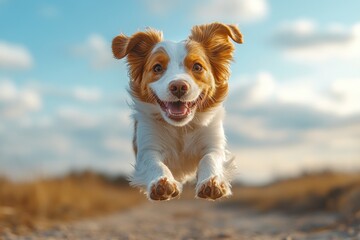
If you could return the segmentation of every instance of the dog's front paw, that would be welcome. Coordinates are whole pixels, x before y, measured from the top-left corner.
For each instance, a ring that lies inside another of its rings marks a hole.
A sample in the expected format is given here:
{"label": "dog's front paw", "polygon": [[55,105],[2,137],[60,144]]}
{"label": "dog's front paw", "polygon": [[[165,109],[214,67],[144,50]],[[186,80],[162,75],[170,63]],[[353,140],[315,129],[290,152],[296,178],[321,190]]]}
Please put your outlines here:
{"label": "dog's front paw", "polygon": [[211,200],[215,200],[224,197],[231,195],[231,190],[229,185],[227,182],[219,180],[219,178],[217,177],[212,177],[197,185],[197,191],[196,196],[200,198]]}
{"label": "dog's front paw", "polygon": [[179,184],[174,181],[169,180],[165,177],[164,177],[162,178],[161,178],[156,182],[151,185],[149,193],[149,198],[152,200],[169,200],[179,195],[180,191],[180,187]]}

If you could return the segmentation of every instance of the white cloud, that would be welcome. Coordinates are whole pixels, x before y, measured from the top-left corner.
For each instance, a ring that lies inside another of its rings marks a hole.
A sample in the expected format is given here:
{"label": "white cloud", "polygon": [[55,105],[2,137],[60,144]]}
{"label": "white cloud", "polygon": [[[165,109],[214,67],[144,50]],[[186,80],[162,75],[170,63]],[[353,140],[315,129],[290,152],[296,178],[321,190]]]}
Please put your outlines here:
{"label": "white cloud", "polygon": [[[129,124],[129,117],[123,116],[129,113],[114,110],[105,114],[100,114],[96,112],[70,106],[59,108],[57,114],[45,113],[39,119],[38,115],[29,117],[29,124],[23,125],[20,120],[16,121],[5,121],[0,116],[0,154],[1,164],[0,173],[15,179],[26,179],[32,176],[51,176],[55,174],[59,174],[76,169],[80,170],[92,168],[98,171],[103,171],[115,174],[128,173],[131,171],[134,158],[131,145],[131,133],[132,129]],[[51,120],[51,124],[47,123]]]}
{"label": "white cloud", "polygon": [[312,82],[304,80],[300,80],[290,83],[285,83],[278,87],[276,94],[279,101],[281,102],[306,105],[317,110],[330,113],[344,116],[356,114],[360,113],[360,79],[339,79],[328,83],[331,85],[324,88],[319,88]]}
{"label": "white cloud", "polygon": [[68,124],[72,126],[74,126],[78,128],[92,128],[98,126],[100,122],[100,118],[95,114],[93,114],[90,112],[83,111],[82,109],[73,107],[71,106],[68,106],[64,107],[60,107],[58,110],[58,117],[64,121]]}
{"label": "white cloud", "polygon": [[257,103],[262,103],[274,97],[275,90],[276,86],[275,82],[271,74],[270,74],[266,72],[262,72],[264,73],[259,73],[256,78],[256,81],[251,89],[250,88],[249,96],[248,100],[252,103],[256,104]]}
{"label": "white cloud", "polygon": [[114,61],[111,51],[111,49],[110,42],[107,42],[101,35],[97,34],[92,34],[87,38],[85,42],[79,45],[72,48],[72,53],[75,55],[80,56],[86,58],[90,61],[91,66],[96,69],[103,69],[111,65]]}
{"label": "white cloud", "polygon": [[102,94],[100,90],[96,88],[90,88],[78,87],[74,89],[74,95],[75,99],[87,102],[95,102],[99,101],[102,97]]}
{"label": "white cloud", "polygon": [[33,60],[31,55],[29,51],[23,46],[6,42],[2,41],[0,41],[0,69],[20,70],[24,69],[28,69],[32,67],[33,65]]}
{"label": "white cloud", "polygon": [[286,81],[280,81],[276,79],[269,73],[263,72],[255,76],[241,79],[245,84],[233,86],[229,95],[226,109],[228,114],[225,118],[225,124],[230,150],[237,156],[239,169],[239,179],[253,183],[265,183],[280,177],[289,177],[301,174],[305,171],[319,171],[323,170],[346,171],[358,171],[360,167],[360,157],[359,144],[360,124],[359,120],[360,114],[360,79],[327,79],[321,82],[311,78],[286,79]]}
{"label": "white cloud", "polygon": [[235,23],[252,22],[262,19],[268,14],[268,7],[267,0],[250,0],[252,1],[244,0],[210,0],[197,5],[195,9],[196,9],[195,16],[205,21],[223,21],[231,23]]}
{"label": "white cloud", "polygon": [[333,101],[335,101],[334,105],[336,105],[337,110],[341,113],[347,114],[348,113],[356,113],[360,112],[360,78],[356,79],[340,79],[335,81],[331,83],[330,89],[330,93],[331,93],[333,97],[332,96]]}
{"label": "white cloud", "polygon": [[16,98],[18,93],[17,94],[17,89],[15,85],[11,82],[8,80],[2,80],[0,83],[0,101],[10,101]]}
{"label": "white cloud", "polygon": [[[278,30],[277,35],[278,33],[281,37],[285,37],[289,38],[293,36],[291,35],[296,35],[294,36],[299,37],[311,36],[312,34],[316,34],[315,32],[316,26],[315,22],[312,21],[308,19],[301,19],[294,22],[288,22],[282,23]],[[301,41],[301,39],[290,39],[293,41]],[[285,39],[284,41],[289,41],[289,39]]]}
{"label": "white cloud", "polygon": [[14,118],[25,115],[26,113],[40,110],[42,106],[42,101],[40,95],[34,90],[30,88],[21,88],[17,87],[14,83],[8,80],[2,80],[0,83],[0,117]]}
{"label": "white cloud", "polygon": [[360,127],[359,122],[355,122],[348,125],[344,125],[337,127],[331,127],[316,129],[308,131],[299,132],[299,140],[295,143],[286,143],[281,145],[269,147],[260,147],[262,146],[252,147],[240,146],[232,152],[237,156],[237,164],[239,168],[239,179],[255,184],[263,184],[280,177],[292,177],[307,172],[327,170],[340,171],[358,171],[360,168],[360,160],[359,162],[360,153],[358,147],[360,143],[358,136]]}
{"label": "white cloud", "polygon": [[285,140],[288,136],[288,131],[279,129],[270,129],[266,127],[266,119],[255,118],[251,118],[237,114],[231,113],[226,116],[225,121],[226,127],[231,130],[233,134],[243,135],[255,141],[280,141]]}
{"label": "white cloud", "polygon": [[280,82],[275,80],[270,73],[263,72],[258,74],[254,77],[245,85],[239,86],[237,91],[242,90],[243,99],[239,104],[244,107],[249,108],[269,103],[288,104],[303,106],[326,113],[335,114],[341,116],[348,116],[356,114],[360,114],[360,79],[356,78],[328,80],[327,85],[323,86],[323,83],[315,79],[307,78],[302,78],[284,81]]}
{"label": "white cloud", "polygon": [[278,46],[284,48],[284,56],[289,59],[306,63],[323,62],[342,59],[354,60],[355,59],[360,60],[360,23],[356,23],[350,27],[345,27],[339,24],[331,24],[325,27],[316,25],[316,22],[309,20],[300,20],[293,22],[288,22],[281,25],[275,34],[274,39],[274,43]]}

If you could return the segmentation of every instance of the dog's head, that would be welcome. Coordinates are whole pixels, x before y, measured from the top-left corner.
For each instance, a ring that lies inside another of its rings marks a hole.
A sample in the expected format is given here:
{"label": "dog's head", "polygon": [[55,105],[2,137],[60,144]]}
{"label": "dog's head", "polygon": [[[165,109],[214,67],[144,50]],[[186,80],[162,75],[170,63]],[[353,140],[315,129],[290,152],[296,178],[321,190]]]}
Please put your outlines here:
{"label": "dog's head", "polygon": [[177,43],[163,40],[161,32],[151,29],[136,33],[130,37],[121,34],[113,39],[112,48],[114,56],[119,59],[127,57],[129,72],[131,78],[130,87],[132,96],[138,100],[156,105],[164,120],[175,126],[183,126],[190,122],[197,111],[207,111],[220,104],[226,96],[228,91],[228,80],[230,73],[229,65],[232,59],[234,48],[230,38],[237,43],[242,43],[242,36],[237,26],[218,23],[194,26],[188,39]]}

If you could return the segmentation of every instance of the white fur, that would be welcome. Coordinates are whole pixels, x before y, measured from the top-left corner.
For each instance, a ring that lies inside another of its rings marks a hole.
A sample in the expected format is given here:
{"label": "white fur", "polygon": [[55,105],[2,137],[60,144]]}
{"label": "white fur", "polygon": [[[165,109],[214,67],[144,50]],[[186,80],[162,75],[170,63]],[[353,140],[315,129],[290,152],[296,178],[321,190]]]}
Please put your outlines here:
{"label": "white fur", "polygon": [[164,101],[177,101],[178,99],[173,96],[168,90],[168,86],[171,81],[178,80],[183,80],[187,82],[190,86],[191,91],[184,96],[182,100],[189,101],[193,101],[197,99],[201,92],[201,90],[192,78],[186,71],[184,65],[184,60],[186,56],[187,52],[185,45],[187,43],[184,41],[178,42],[164,41],[156,45],[156,46],[153,50],[153,52],[160,48],[164,49],[168,55],[170,59],[167,69],[163,76],[158,80],[150,84],[150,88],[154,91],[159,98]]}
{"label": "white fur", "polygon": [[[171,94],[169,90],[169,86],[170,82],[177,80],[181,80],[185,81],[189,84],[191,91],[190,91],[182,97],[182,100],[191,102],[197,99],[201,93],[201,90],[190,75],[186,71],[184,65],[184,60],[187,53],[185,45],[187,43],[184,41],[178,42],[164,41],[159,43],[154,47],[153,52],[154,52],[160,48],[164,49],[168,55],[170,59],[167,69],[163,76],[158,80],[150,84],[150,87],[159,98],[160,100],[165,101],[176,101],[178,100],[175,96]],[[187,118],[182,121],[178,122],[174,121],[167,117],[163,111],[160,111],[164,119],[169,123],[178,126],[182,126],[188,123],[194,117],[194,113],[191,113]]]}
{"label": "white fur", "polygon": [[156,107],[152,104],[134,101],[134,108],[136,112],[132,117],[138,122],[136,135],[137,141],[138,151],[134,173],[131,179],[131,185],[145,188],[149,198],[151,186],[161,178],[165,177],[176,184],[180,192],[182,189],[181,184],[185,182],[197,173],[197,180],[196,193],[201,185],[211,178],[216,176],[219,180],[225,183],[228,189],[228,194],[231,194],[229,182],[231,177],[230,173],[233,169],[233,159],[227,152],[225,148],[226,142],[222,125],[222,120],[224,113],[222,105],[211,112],[203,113],[196,113],[193,121],[188,125],[184,127],[176,127],[161,121],[161,117]]}
{"label": "white fur", "polygon": [[[226,195],[231,195],[230,184],[230,175],[228,174],[233,167],[232,163],[232,159],[226,149],[226,141],[224,133],[223,124],[224,109],[223,106],[219,106],[208,112],[194,112],[187,120],[186,124],[180,126],[166,116],[157,104],[152,104],[133,99],[134,103],[133,107],[134,111],[133,117],[137,124],[136,138],[137,152],[137,156],[134,173],[131,179],[131,184],[145,188],[149,198],[150,196],[151,187],[160,179],[166,177],[171,183],[175,183],[181,193],[182,184],[190,178],[196,175],[197,179],[196,192],[198,193],[200,187],[210,179],[215,178],[226,186]],[[201,92],[201,90],[196,83],[184,69],[183,62],[186,55],[185,42],[174,43],[172,42],[161,42],[155,47],[154,52],[158,47],[163,47],[170,57],[170,62],[164,75],[157,81],[149,85],[161,100],[171,101],[173,97],[169,92],[167,87],[170,82],[178,79],[185,80],[191,85],[191,91],[185,98],[189,101],[195,100]]]}

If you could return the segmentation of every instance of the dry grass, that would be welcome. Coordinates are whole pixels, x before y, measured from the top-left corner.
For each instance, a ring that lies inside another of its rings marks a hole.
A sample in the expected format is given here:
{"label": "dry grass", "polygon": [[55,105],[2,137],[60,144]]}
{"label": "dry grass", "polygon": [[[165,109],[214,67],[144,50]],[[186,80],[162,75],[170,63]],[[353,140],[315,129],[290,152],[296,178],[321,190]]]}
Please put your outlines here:
{"label": "dry grass", "polygon": [[236,187],[234,197],[226,204],[235,205],[243,205],[252,206],[262,211],[276,210],[285,211],[288,213],[299,213],[313,211],[328,211],[337,212],[345,216],[353,215],[360,211],[360,174],[324,173],[319,174],[305,175],[299,178],[279,181],[269,185],[261,187]]}
{"label": "dry grass", "polygon": [[[136,189],[130,188],[127,182],[122,178],[110,180],[101,175],[89,172],[78,174],[73,174],[57,179],[47,179],[26,183],[16,183],[0,178],[0,234],[3,229],[19,234],[25,233],[30,230],[43,229],[51,226],[56,223],[84,218],[113,212],[133,206],[147,199]],[[261,187],[254,187],[234,186],[234,196],[228,200],[220,202],[221,205],[227,205],[233,207],[250,206],[262,211],[280,210],[289,213],[298,213],[318,211],[331,211],[340,213],[348,218],[352,216],[360,216],[360,174],[321,173],[323,174],[305,175],[299,178],[279,181],[270,185]],[[193,186],[186,185],[181,199],[194,199],[194,194]]]}
{"label": "dry grass", "polygon": [[40,180],[29,183],[14,183],[4,179],[0,179],[0,231],[6,229],[16,233],[21,233],[30,230],[46,228],[59,221],[67,221],[116,211],[127,208],[136,204],[145,199],[137,190],[129,187],[127,183],[120,183],[115,181],[111,181],[100,175],[89,172],[78,174],[73,174],[57,179]]}

